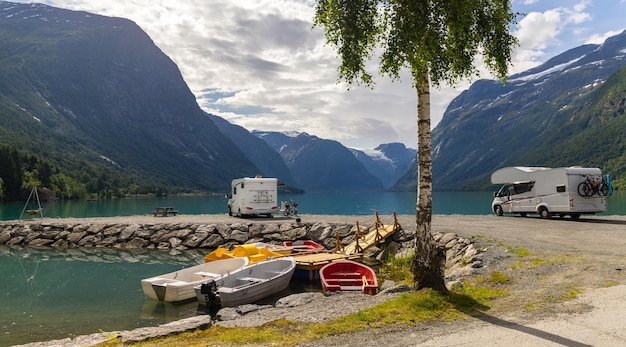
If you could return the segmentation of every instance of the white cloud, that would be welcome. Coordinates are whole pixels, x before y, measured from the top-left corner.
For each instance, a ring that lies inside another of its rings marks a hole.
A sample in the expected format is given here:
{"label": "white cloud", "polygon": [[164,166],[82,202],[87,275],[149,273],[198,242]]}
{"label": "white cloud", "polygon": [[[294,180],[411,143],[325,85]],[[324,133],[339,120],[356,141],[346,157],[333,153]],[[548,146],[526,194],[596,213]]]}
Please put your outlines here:
{"label": "white cloud", "polygon": [[[514,67],[512,72],[517,73],[528,69],[540,64],[555,54],[550,48],[563,46],[564,33],[578,26],[591,20],[592,16],[587,12],[590,2],[585,0],[573,4],[569,7],[565,7],[561,6],[548,9],[542,12],[533,11],[528,13],[519,21],[517,30],[514,33],[519,40],[520,45],[514,52],[513,62]],[[535,2],[524,2],[525,5],[533,5]]]}

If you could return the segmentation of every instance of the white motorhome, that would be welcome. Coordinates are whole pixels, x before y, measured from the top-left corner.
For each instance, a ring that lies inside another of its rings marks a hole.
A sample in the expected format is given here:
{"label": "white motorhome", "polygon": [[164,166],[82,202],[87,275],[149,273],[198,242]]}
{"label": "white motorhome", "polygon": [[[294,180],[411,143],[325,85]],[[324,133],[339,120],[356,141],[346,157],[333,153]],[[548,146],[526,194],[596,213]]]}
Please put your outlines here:
{"label": "white motorhome", "polygon": [[543,218],[549,218],[556,215],[562,217],[569,216],[573,219],[577,219],[583,214],[592,214],[606,211],[607,199],[610,189],[610,179],[605,180],[599,168],[568,167],[558,168],[535,167],[506,167],[493,172],[491,176],[491,184],[502,184],[502,186],[494,195],[492,210],[496,215],[501,216],[505,213],[516,213],[524,216],[530,213],[537,213]]}
{"label": "white motorhome", "polygon": [[256,177],[252,178],[246,177],[232,180],[231,185],[231,193],[227,196],[228,200],[228,213],[231,217],[234,214],[238,216],[249,215],[265,215],[270,217],[278,211],[277,198],[277,192],[278,180],[275,178]]}

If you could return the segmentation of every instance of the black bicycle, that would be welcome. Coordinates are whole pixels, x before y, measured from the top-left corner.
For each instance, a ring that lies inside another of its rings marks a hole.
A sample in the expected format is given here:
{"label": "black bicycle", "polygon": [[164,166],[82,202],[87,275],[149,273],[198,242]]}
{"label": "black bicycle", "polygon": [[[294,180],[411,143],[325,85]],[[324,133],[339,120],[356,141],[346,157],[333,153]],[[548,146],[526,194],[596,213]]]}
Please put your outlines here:
{"label": "black bicycle", "polygon": [[601,196],[605,196],[609,195],[609,187],[607,183],[603,177],[591,176],[587,176],[585,180],[578,185],[578,195],[585,197],[590,197],[596,195]]}

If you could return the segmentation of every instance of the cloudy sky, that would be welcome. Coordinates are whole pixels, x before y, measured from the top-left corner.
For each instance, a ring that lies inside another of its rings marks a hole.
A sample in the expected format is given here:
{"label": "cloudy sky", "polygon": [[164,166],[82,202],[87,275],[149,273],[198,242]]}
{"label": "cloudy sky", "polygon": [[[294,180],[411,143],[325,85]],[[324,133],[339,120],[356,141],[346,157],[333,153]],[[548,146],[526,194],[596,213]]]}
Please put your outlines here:
{"label": "cloudy sky", "polygon": [[[409,78],[393,83],[387,78],[377,78],[375,88],[353,87],[348,90],[344,83],[337,83],[338,58],[333,50],[325,44],[322,29],[311,27],[316,0],[43,0],[36,1],[57,7],[131,19],[138,24],[177,65],[201,107],[205,110],[251,130],[299,131],[340,142],[347,146],[364,149],[373,148],[382,143],[401,142],[416,149],[416,93]],[[513,31],[521,43],[514,52],[511,74],[529,69],[569,49],[588,43],[601,43],[607,37],[617,34],[626,29],[626,0],[513,0],[514,11],[522,13]],[[433,128],[440,121],[449,102],[470,84],[466,82],[455,87],[447,86],[431,90],[431,117]],[[376,73],[377,62],[373,62],[372,72]],[[11,0],[29,3],[34,1]]]}

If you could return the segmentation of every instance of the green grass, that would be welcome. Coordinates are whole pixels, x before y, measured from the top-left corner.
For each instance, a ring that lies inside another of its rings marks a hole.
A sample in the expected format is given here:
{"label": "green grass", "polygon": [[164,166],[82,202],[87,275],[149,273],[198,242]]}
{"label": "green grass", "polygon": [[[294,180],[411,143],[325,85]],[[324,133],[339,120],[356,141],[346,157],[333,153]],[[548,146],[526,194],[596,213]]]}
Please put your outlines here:
{"label": "green grass", "polygon": [[509,252],[518,256],[519,257],[525,257],[530,255],[530,251],[526,248],[523,247],[517,248],[507,245],[501,242],[497,243],[502,247],[504,247]]}
{"label": "green grass", "polygon": [[395,257],[391,256],[379,267],[376,270],[379,283],[382,283],[386,280],[394,281],[398,284],[400,283],[412,286],[413,282],[413,275],[410,270],[410,266],[413,260],[414,255],[412,254],[406,257]]}
{"label": "green grass", "polygon": [[[484,286],[473,286],[468,283],[460,291],[443,294],[429,289],[405,293],[394,299],[389,300],[379,305],[323,323],[306,324],[280,319],[267,323],[259,327],[241,328],[230,328],[214,326],[209,329],[183,333],[133,344],[135,346],[229,346],[250,344],[272,346],[290,346],[304,341],[322,338],[327,336],[361,331],[365,329],[380,328],[397,325],[409,325],[436,320],[450,321],[463,318],[467,315],[476,315],[489,309],[490,301],[500,296],[506,295],[506,290]],[[120,341],[108,341],[98,346],[121,346]]]}

